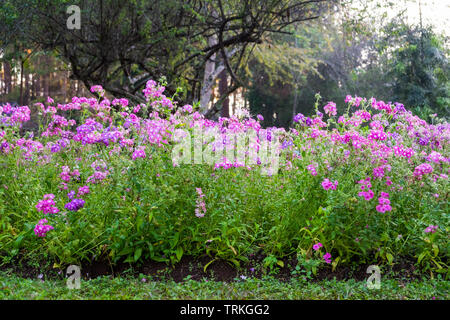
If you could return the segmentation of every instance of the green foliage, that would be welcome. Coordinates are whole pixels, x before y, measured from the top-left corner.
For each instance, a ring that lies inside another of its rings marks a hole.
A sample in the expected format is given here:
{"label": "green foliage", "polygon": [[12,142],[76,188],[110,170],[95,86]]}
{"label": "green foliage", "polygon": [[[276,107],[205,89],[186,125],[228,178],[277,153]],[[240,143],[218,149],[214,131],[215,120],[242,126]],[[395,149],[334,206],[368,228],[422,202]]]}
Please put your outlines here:
{"label": "green foliage", "polygon": [[[257,52],[255,61],[248,67],[253,71],[248,97],[252,114],[262,113],[265,118],[264,126],[276,125],[287,127],[294,114],[300,112],[308,116],[315,111],[310,107],[314,102],[314,96],[318,91],[325,101],[342,101],[346,94],[373,97],[386,101],[399,102],[409,106],[421,118],[429,120],[432,113],[442,117],[448,117],[450,97],[450,70],[448,59],[447,37],[438,34],[430,27],[422,28],[404,23],[401,15],[389,21],[372,21],[371,11],[362,4],[357,13],[352,12],[351,3],[345,2],[339,13],[325,17],[298,30],[292,30],[300,42],[296,43],[289,37],[278,37],[276,43],[280,46],[286,46],[291,50],[301,49],[296,56],[291,56],[291,73],[287,73],[283,63],[283,58],[276,54],[276,49],[270,51],[275,57]],[[314,63],[301,63],[310,57],[314,57]]]}
{"label": "green foliage", "polygon": [[387,75],[391,80],[393,88],[393,96],[397,101],[401,101],[408,105],[420,108],[428,108],[440,116],[448,116],[448,108],[450,96],[450,66],[448,62],[448,49],[445,48],[445,38],[435,34],[431,28],[425,28],[401,26],[397,35],[402,41],[400,47],[396,48],[389,56],[386,68],[388,70]]}

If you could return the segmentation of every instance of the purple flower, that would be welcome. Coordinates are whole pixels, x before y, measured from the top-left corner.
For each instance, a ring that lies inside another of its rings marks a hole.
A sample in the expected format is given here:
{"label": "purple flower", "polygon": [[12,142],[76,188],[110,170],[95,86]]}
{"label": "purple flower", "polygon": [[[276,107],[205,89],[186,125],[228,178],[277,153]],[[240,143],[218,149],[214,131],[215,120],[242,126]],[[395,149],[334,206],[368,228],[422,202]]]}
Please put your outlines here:
{"label": "purple flower", "polygon": [[293,142],[290,140],[286,140],[284,141],[283,142],[281,148],[283,149],[287,149],[286,148],[293,145]]}
{"label": "purple flower", "polygon": [[67,195],[70,200],[73,200],[75,195],[75,190],[74,192],[73,190],[69,192],[68,195]]}
{"label": "purple flower", "polygon": [[294,122],[303,122],[305,120],[305,116],[303,114],[299,113],[300,114],[295,115],[293,119]]}
{"label": "purple flower", "polygon": [[61,146],[58,144],[55,143],[51,145],[50,150],[53,153],[59,152],[61,150]]}
{"label": "purple flower", "polygon": [[70,211],[77,211],[82,208],[84,207],[85,201],[82,199],[75,199],[65,205],[65,208]]}

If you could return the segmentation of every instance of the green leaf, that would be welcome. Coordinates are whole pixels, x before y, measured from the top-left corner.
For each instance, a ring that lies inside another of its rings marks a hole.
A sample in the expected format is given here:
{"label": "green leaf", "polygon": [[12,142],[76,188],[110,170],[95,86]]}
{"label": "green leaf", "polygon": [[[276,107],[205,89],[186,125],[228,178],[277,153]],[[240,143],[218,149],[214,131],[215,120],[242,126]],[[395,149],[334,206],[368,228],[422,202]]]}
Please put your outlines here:
{"label": "green leaf", "polygon": [[418,259],[418,263],[420,263],[425,256],[426,254],[426,252],[422,252],[419,256]]}
{"label": "green leaf", "polygon": [[18,236],[14,243],[14,248],[18,249],[20,246],[20,245],[24,238],[24,235],[22,234]]}
{"label": "green leaf", "polygon": [[240,266],[240,264],[238,260],[234,259],[230,259],[230,260],[238,269]]}
{"label": "green leaf", "polygon": [[218,258],[214,259],[207,263],[204,267],[204,272],[206,272],[207,267],[215,261],[218,260],[216,259]]}
{"label": "green leaf", "polygon": [[333,273],[340,260],[340,256],[335,259],[334,260],[332,263],[332,271]]}
{"label": "green leaf", "polygon": [[439,249],[437,245],[435,244],[432,245],[432,246],[435,258],[438,254],[439,252]]}
{"label": "green leaf", "polygon": [[180,247],[177,248],[175,253],[176,253],[177,260],[180,261],[183,254],[183,249]]}
{"label": "green leaf", "polygon": [[134,262],[138,261],[138,260],[141,256],[142,252],[142,248],[137,248],[134,253]]}
{"label": "green leaf", "polygon": [[139,232],[141,229],[144,222],[144,218],[140,216],[137,219],[136,223],[137,231]]}
{"label": "green leaf", "polygon": [[391,255],[393,254],[387,253],[386,255],[387,261],[388,259],[389,264],[393,264],[392,263],[394,259],[395,258]]}

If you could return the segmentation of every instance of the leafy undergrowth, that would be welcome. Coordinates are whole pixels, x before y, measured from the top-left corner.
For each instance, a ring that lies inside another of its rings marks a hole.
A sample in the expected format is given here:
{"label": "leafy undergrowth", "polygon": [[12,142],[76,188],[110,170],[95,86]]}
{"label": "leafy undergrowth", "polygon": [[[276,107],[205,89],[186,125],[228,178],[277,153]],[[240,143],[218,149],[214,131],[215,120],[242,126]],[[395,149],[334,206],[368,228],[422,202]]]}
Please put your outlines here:
{"label": "leafy undergrowth", "polygon": [[47,103],[31,106],[39,114],[39,131],[25,133],[20,126],[30,119],[30,107],[0,106],[0,256],[2,263],[9,264],[21,257],[28,261],[48,261],[57,268],[63,268],[68,264],[88,265],[95,261],[107,261],[109,266],[121,262],[135,264],[151,261],[175,265],[187,256],[209,258],[202,267],[207,270],[217,261],[226,261],[237,269],[250,265],[256,256],[262,256],[261,267],[269,271],[285,267],[286,258],[294,257],[299,272],[317,276],[323,270],[375,264],[388,266],[410,259],[423,272],[448,276],[449,238],[448,189],[450,126],[446,121],[434,118],[433,123],[428,123],[405,109],[403,105],[347,96],[345,109],[337,117],[336,104],[329,102],[319,111],[318,100],[314,116],[295,115],[295,128],[261,128],[260,119],[233,117],[216,121],[206,119],[190,105],[178,107],[172,98],[164,96],[164,87],[150,80],[144,91],[148,103],[131,107],[126,99],[108,100],[99,85],[92,88],[99,98],[74,97],[71,104],[60,105],[49,98]]}

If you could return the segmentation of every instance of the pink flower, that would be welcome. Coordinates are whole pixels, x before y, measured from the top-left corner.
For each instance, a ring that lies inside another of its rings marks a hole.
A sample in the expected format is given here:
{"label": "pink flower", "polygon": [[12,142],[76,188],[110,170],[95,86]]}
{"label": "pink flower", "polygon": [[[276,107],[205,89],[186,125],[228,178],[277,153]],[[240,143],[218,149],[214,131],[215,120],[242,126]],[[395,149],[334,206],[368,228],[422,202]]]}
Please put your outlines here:
{"label": "pink flower", "polygon": [[68,166],[63,166],[62,168],[62,172],[60,174],[60,178],[65,182],[69,182],[71,178],[70,169]]}
{"label": "pink flower", "polygon": [[419,180],[421,180],[423,175],[428,174],[433,172],[433,167],[429,164],[427,163],[423,163],[415,168],[413,175]]}
{"label": "pink flower", "polygon": [[56,207],[54,207],[55,203],[53,199],[56,197],[52,194],[46,194],[43,199],[37,203],[36,208],[38,211],[42,211],[44,214],[48,214],[49,213],[54,214],[59,212],[59,209]]}
{"label": "pink flower", "polygon": [[320,243],[317,243],[313,245],[313,249],[316,251],[320,249],[320,248],[324,246],[319,242]]}
{"label": "pink flower", "polygon": [[134,107],[132,111],[134,113],[138,113],[140,110],[141,106],[139,105],[138,105]]}
{"label": "pink flower", "polygon": [[200,197],[204,197],[205,195],[203,193],[201,188],[196,188],[196,191],[199,196]]}
{"label": "pink flower", "polygon": [[328,103],[324,108],[325,113],[329,115],[329,116],[333,115],[333,116],[337,114],[337,110],[336,105],[334,102],[328,102]]}
{"label": "pink flower", "polygon": [[327,252],[327,253],[323,255],[323,258],[327,264],[330,264],[331,262],[331,254]]}
{"label": "pink flower", "polygon": [[84,195],[89,193],[90,189],[89,191],[89,186],[81,186],[83,187],[79,187],[78,191],[77,196],[80,197]]}
{"label": "pink flower", "polygon": [[363,197],[367,201],[371,200],[374,196],[374,192],[370,189],[372,186],[370,182],[371,178],[370,177],[366,177],[368,178],[358,181],[358,184],[361,184],[361,190],[365,190],[367,187],[367,191],[362,191],[358,193],[358,196]]}
{"label": "pink flower", "polygon": [[380,204],[376,206],[376,210],[381,213],[383,213],[387,211],[391,211],[392,209],[392,207],[390,205],[390,200],[388,199],[389,195],[388,193],[382,192],[381,191],[381,195],[378,199],[379,203]]}
{"label": "pink flower", "polygon": [[336,190],[338,183],[338,182],[336,179],[333,184],[327,177],[322,183],[322,187],[326,190]]}
{"label": "pink flower", "polygon": [[95,85],[90,88],[90,90],[92,93],[96,93],[94,92],[98,93],[101,97],[102,96],[106,93],[105,92],[102,86],[98,85]]}
{"label": "pink flower", "polygon": [[196,188],[196,190],[198,197],[196,201],[195,215],[199,218],[205,217],[204,216],[206,212],[206,207],[204,199],[202,199],[206,196],[203,193],[201,188]]}
{"label": "pink flower", "polygon": [[444,157],[439,153],[435,151],[433,151],[426,157],[427,161],[433,162],[438,164],[442,161],[443,162],[447,162],[447,159]]}
{"label": "pink flower", "polygon": [[371,130],[367,138],[370,140],[377,140],[382,141],[387,139],[387,136],[385,132],[381,130]]}
{"label": "pink flower", "polygon": [[193,112],[193,107],[191,105],[187,104],[188,105],[184,105],[182,109],[184,112],[191,113]]}
{"label": "pink flower", "polygon": [[427,227],[424,231],[426,233],[434,233],[438,230],[438,226],[436,225],[431,225]]}
{"label": "pink flower", "polygon": [[307,169],[311,174],[311,175],[316,176],[317,174],[317,173],[316,169],[314,165],[309,165],[308,164]]}
{"label": "pink flower", "polygon": [[141,146],[137,148],[136,149],[132,156],[132,160],[134,160],[138,158],[146,158],[145,147],[146,146]]}
{"label": "pink flower", "polygon": [[54,229],[54,227],[50,225],[46,225],[47,221],[48,223],[47,219],[41,219],[36,225],[34,229],[34,233],[39,237],[45,237],[47,232]]}

